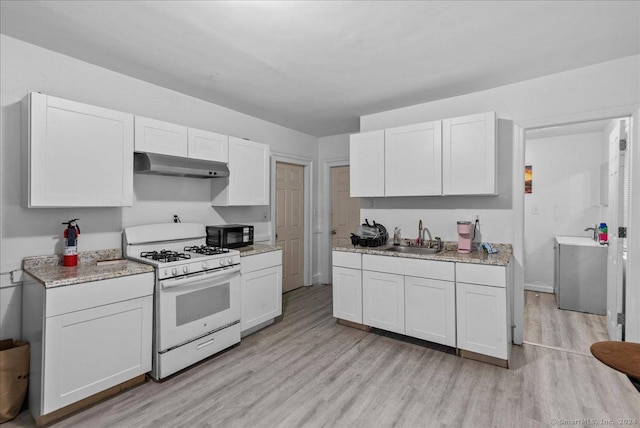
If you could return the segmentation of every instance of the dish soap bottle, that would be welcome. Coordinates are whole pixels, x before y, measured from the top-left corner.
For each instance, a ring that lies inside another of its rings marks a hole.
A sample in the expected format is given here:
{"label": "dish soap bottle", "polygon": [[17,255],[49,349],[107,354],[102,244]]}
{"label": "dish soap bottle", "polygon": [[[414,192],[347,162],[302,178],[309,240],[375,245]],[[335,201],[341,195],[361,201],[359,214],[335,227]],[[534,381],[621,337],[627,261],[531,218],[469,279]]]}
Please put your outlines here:
{"label": "dish soap bottle", "polygon": [[604,245],[608,243],[608,228],[606,224],[607,223],[600,223],[599,232],[599,244]]}

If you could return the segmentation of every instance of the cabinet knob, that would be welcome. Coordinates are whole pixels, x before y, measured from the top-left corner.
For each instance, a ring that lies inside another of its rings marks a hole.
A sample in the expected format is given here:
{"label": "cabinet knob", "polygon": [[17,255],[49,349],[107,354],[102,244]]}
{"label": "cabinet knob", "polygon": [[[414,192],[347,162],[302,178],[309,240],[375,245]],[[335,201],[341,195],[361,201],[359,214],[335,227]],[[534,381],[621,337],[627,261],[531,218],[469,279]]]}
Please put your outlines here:
{"label": "cabinet knob", "polygon": [[338,234],[337,233],[337,232],[334,228],[332,231],[331,229],[331,234],[334,235]]}

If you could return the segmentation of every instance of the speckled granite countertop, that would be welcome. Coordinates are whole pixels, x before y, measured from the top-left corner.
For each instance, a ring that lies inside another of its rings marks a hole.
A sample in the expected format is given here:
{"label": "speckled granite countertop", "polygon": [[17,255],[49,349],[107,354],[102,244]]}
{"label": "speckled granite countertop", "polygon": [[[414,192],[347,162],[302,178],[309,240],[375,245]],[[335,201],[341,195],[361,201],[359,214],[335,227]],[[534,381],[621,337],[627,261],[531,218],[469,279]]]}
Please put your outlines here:
{"label": "speckled granite countertop", "polygon": [[78,254],[79,261],[77,266],[71,267],[62,267],[62,255],[28,257],[23,260],[23,271],[47,288],[52,288],[133,275],[155,271],[152,266],[128,260],[123,263],[97,266],[97,260],[121,259],[122,255],[121,249],[103,250],[82,252]]}
{"label": "speckled granite countertop", "polygon": [[474,251],[468,254],[461,254],[457,253],[457,243],[453,242],[445,242],[443,251],[436,254],[415,254],[384,251],[393,245],[388,245],[377,247],[363,247],[357,246],[339,247],[337,246],[332,249],[338,251],[351,252],[365,254],[380,255],[392,257],[400,257],[451,262],[470,263],[501,266],[507,266],[512,254],[512,246],[509,244],[492,244],[498,251],[498,253],[489,255],[474,244]]}
{"label": "speckled granite countertop", "polygon": [[238,248],[241,257],[249,256],[259,254],[280,250],[281,250],[281,247],[275,245],[257,244],[253,244],[253,245],[245,247]]}

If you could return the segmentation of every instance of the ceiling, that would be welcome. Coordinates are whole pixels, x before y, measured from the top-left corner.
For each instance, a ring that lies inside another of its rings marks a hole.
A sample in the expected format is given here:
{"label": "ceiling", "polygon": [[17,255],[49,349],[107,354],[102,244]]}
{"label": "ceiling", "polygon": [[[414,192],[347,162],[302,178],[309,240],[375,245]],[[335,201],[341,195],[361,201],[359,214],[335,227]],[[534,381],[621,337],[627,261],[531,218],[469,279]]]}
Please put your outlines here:
{"label": "ceiling", "polygon": [[307,1],[1,1],[1,33],[149,82],[318,137],[359,131],[359,116],[486,89],[640,53],[640,1]]}

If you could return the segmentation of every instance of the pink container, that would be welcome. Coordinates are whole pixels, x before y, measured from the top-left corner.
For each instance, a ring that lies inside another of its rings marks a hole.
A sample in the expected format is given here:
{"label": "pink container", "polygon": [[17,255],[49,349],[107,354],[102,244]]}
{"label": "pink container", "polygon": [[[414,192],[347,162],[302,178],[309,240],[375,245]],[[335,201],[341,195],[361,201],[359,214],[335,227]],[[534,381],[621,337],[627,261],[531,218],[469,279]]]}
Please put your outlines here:
{"label": "pink container", "polygon": [[458,247],[457,252],[463,254],[470,253],[471,249],[471,235],[473,228],[473,224],[468,221],[457,221],[458,243]]}

